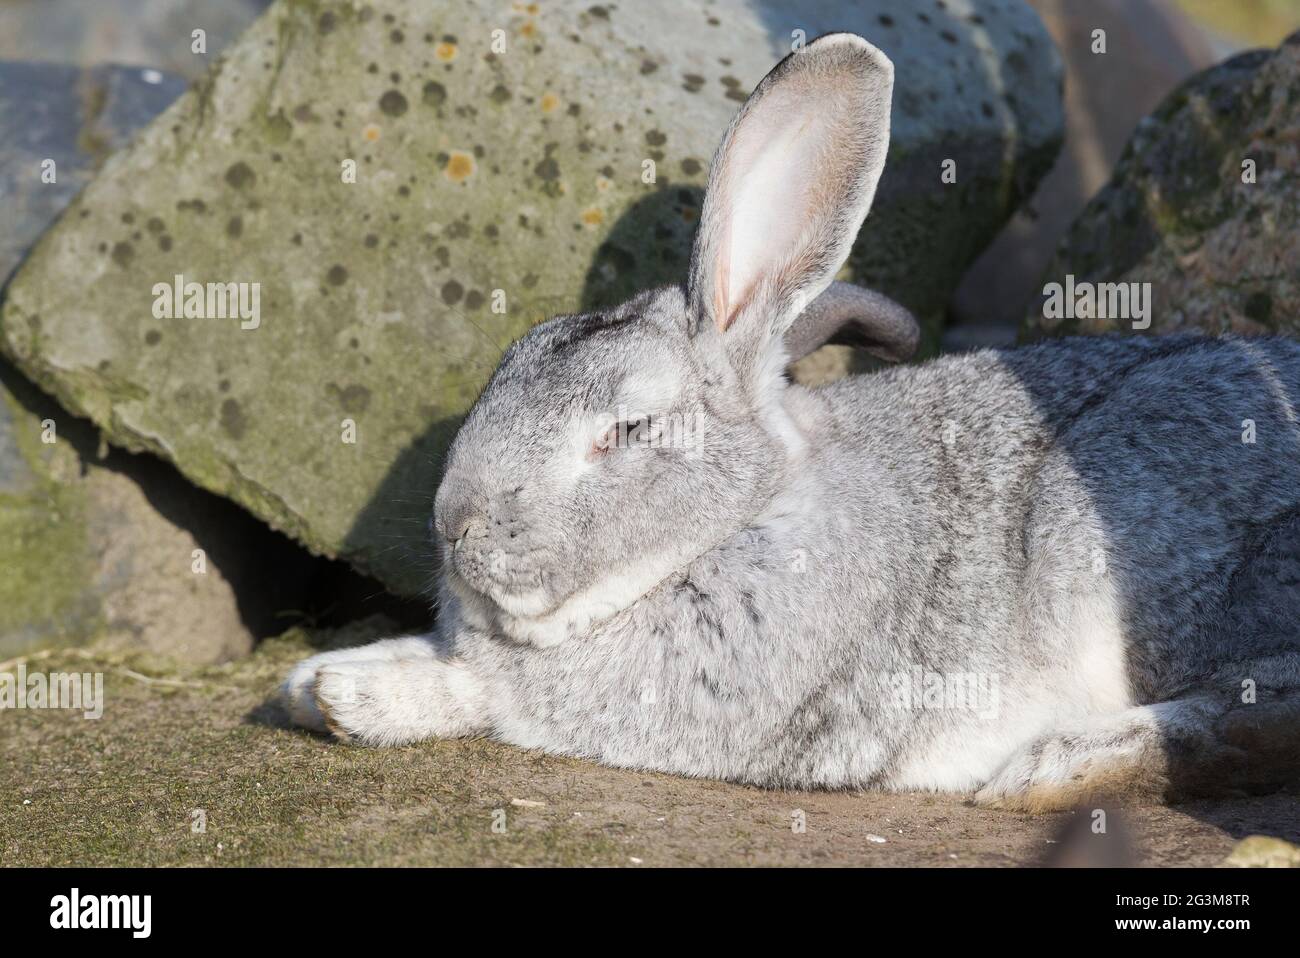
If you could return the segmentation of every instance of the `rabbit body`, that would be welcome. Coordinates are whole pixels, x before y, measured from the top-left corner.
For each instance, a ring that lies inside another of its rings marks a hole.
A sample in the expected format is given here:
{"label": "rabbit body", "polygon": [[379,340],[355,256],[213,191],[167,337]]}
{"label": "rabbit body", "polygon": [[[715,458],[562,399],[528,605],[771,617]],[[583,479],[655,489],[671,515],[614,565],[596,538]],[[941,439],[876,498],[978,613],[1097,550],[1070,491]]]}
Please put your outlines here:
{"label": "rabbit body", "polygon": [[[1284,395],[1300,394],[1300,344],[1284,340],[1070,339],[1014,350],[988,350],[786,393],[791,415],[808,436],[807,455],[781,478],[782,491],[753,523],[685,567],[590,635],[541,649],[460,622],[461,602],[446,595],[438,636],[400,640],[411,651],[386,668],[352,667],[352,682],[393,682],[403,671],[459,674],[459,694],[435,682],[427,706],[461,695],[468,719],[419,729],[415,735],[485,733],[514,744],[621,765],[771,785],[970,789],[984,784],[1021,751],[1062,730],[1133,716],[1133,709],[1203,693],[1213,700],[1190,708],[1194,718],[1216,719],[1236,703],[1246,680],[1274,695],[1300,686],[1300,431]],[[344,734],[383,741],[387,732],[364,721]],[[367,653],[362,649],[319,655],[305,667],[312,672],[337,657]],[[1262,574],[1267,598],[1241,609]],[[1255,443],[1242,442],[1242,420],[1255,421]],[[1170,730],[1158,721],[1147,733],[1166,741]]]}
{"label": "rabbit body", "polygon": [[[316,655],[293,670],[281,694],[294,721],[369,745],[471,734],[617,765],[777,786],[977,789],[982,801],[1019,807],[1060,807],[1095,789],[1127,789],[1170,796],[1199,786],[1269,779],[1300,750],[1300,563],[1300,344],[1282,339],[1086,338],[953,356],[810,389],[786,384],[783,371],[791,329],[811,298],[819,329],[835,325],[822,293],[847,254],[884,162],[893,67],[861,38],[834,34],[783,60],[745,105],[715,159],[688,284],[649,292],[613,311],[550,320],[514,344],[455,440],[435,508],[434,538],[442,556],[437,633]],[[690,410],[704,423],[695,457],[637,440],[606,445],[595,410],[615,404]],[[914,339],[894,311],[873,327],[882,355]],[[781,209],[763,211],[774,182],[782,186]]]}

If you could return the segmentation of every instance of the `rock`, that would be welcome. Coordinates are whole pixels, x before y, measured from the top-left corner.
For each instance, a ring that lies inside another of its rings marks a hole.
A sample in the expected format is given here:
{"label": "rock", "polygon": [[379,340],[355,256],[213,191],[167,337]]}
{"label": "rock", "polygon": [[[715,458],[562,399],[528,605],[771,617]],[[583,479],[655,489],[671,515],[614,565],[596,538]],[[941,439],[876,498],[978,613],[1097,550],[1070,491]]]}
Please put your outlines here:
{"label": "rock", "polygon": [[[204,664],[247,653],[256,637],[281,631],[275,612],[304,606],[301,597],[311,570],[295,547],[228,502],[190,486],[168,465],[119,452],[100,456],[98,431],[66,413],[26,382],[11,365],[0,360],[0,659],[96,638],[182,662]],[[0,278],[11,273],[35,238],[55,219],[108,153],[119,147],[185,89],[182,81],[132,68],[108,67],[89,70],[46,64],[4,63],[0,67],[0,181],[6,209],[6,229],[0,236]],[[55,182],[41,182],[41,161],[55,160]],[[194,573],[195,549],[203,549],[203,573]]]}
{"label": "rock", "polygon": [[[1300,333],[1300,140],[1300,33],[1275,50],[1245,53],[1197,76],[1175,92],[1136,131],[1109,184],[1089,204],[1062,243],[1042,281],[1062,283],[1070,273],[1077,282],[1150,282],[1153,301],[1150,332],[1190,331],[1251,333]],[[1038,302],[1026,318],[1022,333],[1025,337],[1131,329],[1130,319],[1046,319]],[[1246,182],[1246,163],[1253,164],[1254,182]]]}
{"label": "rock", "polygon": [[[1055,166],[963,277],[950,306],[954,321],[944,332],[945,350],[1012,344],[1025,311],[1038,302],[1042,275],[1063,235],[1095,194],[1106,183],[1138,121],[1152,111],[1180,83],[1219,59],[1183,11],[1165,0],[1090,0],[1086,3],[1063,3],[1059,0],[1027,0],[1041,16],[1065,63],[1065,143]],[[1105,30],[1105,53],[1094,52],[1093,31]]]}
{"label": "rock", "polygon": [[256,638],[282,630],[276,612],[296,608],[310,571],[297,548],[230,503],[188,485],[167,464],[117,451],[98,457],[96,430],[68,415],[22,380],[9,364],[0,362],[0,660],[59,645],[82,644],[94,638],[178,662],[205,664],[228,660],[250,651]]}
{"label": "rock", "polygon": [[[268,6],[271,0],[8,0],[0,6],[0,59],[42,60],[86,67],[106,62],[127,63],[177,73],[189,79],[200,79],[221,50],[236,37]],[[193,50],[192,32],[204,29],[205,54]]]}
{"label": "rock", "polygon": [[1300,847],[1282,839],[1263,835],[1253,835],[1239,841],[1222,864],[1226,867],[1258,867],[1279,868],[1300,867]]}
{"label": "rock", "polygon": [[27,250],[89,180],[100,163],[181,94],[186,86],[181,79],[154,71],[108,65],[88,70],[46,63],[0,62],[0,195],[5,207],[5,229],[0,232],[0,284],[9,276]]}
{"label": "rock", "polygon": [[[70,410],[90,417],[114,444],[170,458],[191,481],[232,499],[321,554],[342,556],[405,596],[424,591],[432,573],[425,537],[439,454],[510,339],[549,314],[612,303],[649,284],[681,281],[711,151],[741,100],[787,49],[795,30],[858,29],[892,55],[898,74],[890,164],[846,276],[880,286],[928,319],[932,344],[941,310],[963,269],[1051,162],[1060,138],[1059,60],[1035,16],[1017,5],[956,0],[921,11],[898,0],[801,5],[796,15],[777,3],[519,4],[488,15],[474,2],[281,0],[232,47],[210,76],[107,164],[12,282],[0,321],[0,347]],[[249,317],[257,285],[258,320],[159,318],[175,275],[197,283],[244,283]],[[957,161],[956,185],[939,180],[945,158]]]}

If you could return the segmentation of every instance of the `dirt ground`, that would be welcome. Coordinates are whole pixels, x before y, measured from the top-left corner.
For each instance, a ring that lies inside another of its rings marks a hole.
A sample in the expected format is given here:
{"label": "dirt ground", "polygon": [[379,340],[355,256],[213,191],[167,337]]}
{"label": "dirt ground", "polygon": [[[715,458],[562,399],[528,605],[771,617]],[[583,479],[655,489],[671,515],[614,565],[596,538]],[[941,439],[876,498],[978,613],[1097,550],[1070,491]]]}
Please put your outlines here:
{"label": "dirt ground", "polygon": [[1241,837],[1257,833],[1300,841],[1300,804],[1295,793],[1167,808],[1109,809],[1106,837],[1092,835],[1092,811],[1031,817],[975,807],[958,795],[778,792],[652,773],[608,769],[585,761],[555,758],[479,740],[445,741],[383,751],[347,746],[289,728],[267,699],[289,664],[311,650],[301,632],[264,643],[253,656],[232,664],[195,671],[166,670],[104,647],[47,654],[25,660],[27,671],[104,672],[105,709],[98,721],[61,710],[0,711],[0,865],[616,865],[776,865],[1001,866],[1088,860],[1167,866],[1220,864]]}

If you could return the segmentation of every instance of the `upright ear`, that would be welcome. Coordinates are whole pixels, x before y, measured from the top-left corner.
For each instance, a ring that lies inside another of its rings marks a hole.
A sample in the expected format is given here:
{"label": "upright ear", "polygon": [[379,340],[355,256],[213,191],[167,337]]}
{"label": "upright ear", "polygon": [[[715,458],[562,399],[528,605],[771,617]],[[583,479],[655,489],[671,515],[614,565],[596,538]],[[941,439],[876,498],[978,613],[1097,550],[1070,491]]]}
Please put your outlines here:
{"label": "upright ear", "polygon": [[714,158],[691,262],[688,291],[691,332],[710,325],[723,334],[728,352],[742,362],[756,362],[764,351],[828,285],[844,262],[872,202],[888,149],[893,65],[883,53],[856,34],[838,33],[822,36],[786,57],[760,82],[729,127]]}

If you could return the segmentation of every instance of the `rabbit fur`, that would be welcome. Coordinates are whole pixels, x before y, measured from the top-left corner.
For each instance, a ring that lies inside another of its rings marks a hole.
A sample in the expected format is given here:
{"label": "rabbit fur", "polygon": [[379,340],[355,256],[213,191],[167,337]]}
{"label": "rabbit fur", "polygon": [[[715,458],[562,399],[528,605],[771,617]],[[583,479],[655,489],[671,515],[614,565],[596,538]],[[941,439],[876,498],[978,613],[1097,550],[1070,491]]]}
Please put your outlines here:
{"label": "rabbit fur", "polygon": [[[294,722],[369,746],[472,734],[603,763],[782,787],[864,787],[974,791],[978,801],[1023,809],[1061,808],[1101,790],[1167,799],[1274,783],[1300,750],[1300,345],[1280,338],[1076,338],[947,357],[808,389],[787,382],[786,361],[830,338],[853,297],[833,281],[869,208],[887,154],[893,66],[880,51],[853,34],[828,34],[788,56],[760,83],[727,132],[714,160],[686,286],[650,290],[613,310],[548,320],[513,344],[449,448],[431,530],[441,560],[436,631],[317,655],[296,666],[279,693]],[[916,323],[872,293],[858,319],[884,355],[912,350]],[[807,336],[791,331],[801,316],[821,317]]]}

